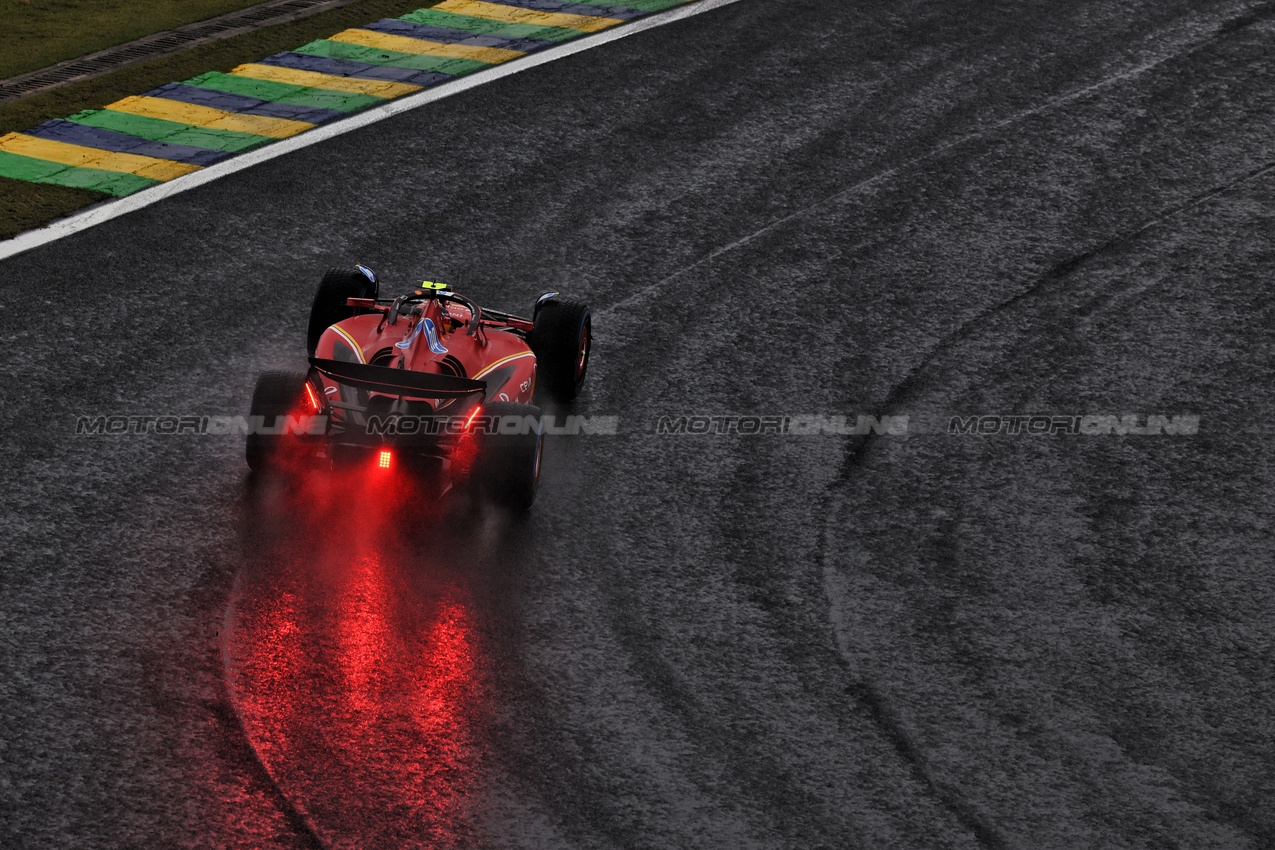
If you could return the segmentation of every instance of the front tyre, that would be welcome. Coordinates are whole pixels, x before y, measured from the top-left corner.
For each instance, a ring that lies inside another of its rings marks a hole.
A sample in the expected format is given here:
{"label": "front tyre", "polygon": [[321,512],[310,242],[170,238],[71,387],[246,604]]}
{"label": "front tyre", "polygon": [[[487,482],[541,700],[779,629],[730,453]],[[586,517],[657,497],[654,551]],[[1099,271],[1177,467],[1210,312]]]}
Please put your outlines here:
{"label": "front tyre", "polygon": [[559,403],[568,403],[576,398],[585,378],[591,346],[591,313],[588,306],[584,303],[553,298],[542,302],[537,307],[529,342],[537,360],[537,379],[550,398]]}
{"label": "front tyre", "polygon": [[292,432],[292,426],[313,411],[313,406],[309,404],[306,391],[307,376],[303,373],[286,371],[268,371],[259,376],[252,397],[249,420],[250,430],[246,440],[245,453],[249,469],[258,473],[278,470],[283,463],[287,441],[295,436]]}
{"label": "front tyre", "polygon": [[475,470],[480,489],[487,498],[507,508],[523,512],[532,506],[537,493],[543,447],[543,437],[539,407],[505,402],[493,402],[484,405],[481,415],[487,427],[487,432],[476,435],[479,441],[479,452]]}

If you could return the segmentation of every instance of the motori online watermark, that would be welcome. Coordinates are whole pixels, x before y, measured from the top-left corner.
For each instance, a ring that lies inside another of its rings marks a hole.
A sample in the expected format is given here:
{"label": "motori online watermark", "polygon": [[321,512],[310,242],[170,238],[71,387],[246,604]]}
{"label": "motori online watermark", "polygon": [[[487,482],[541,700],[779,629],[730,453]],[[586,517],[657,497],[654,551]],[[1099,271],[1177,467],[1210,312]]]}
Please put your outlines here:
{"label": "motori online watermark", "polygon": [[480,413],[474,416],[428,415],[378,415],[338,420],[325,414],[268,416],[254,415],[139,415],[133,414],[77,415],[74,433],[83,436],[163,435],[232,436],[324,436],[335,430],[362,432],[369,436],[459,436],[466,433],[510,435],[540,433],[549,436],[577,436],[614,435],[618,428],[618,416],[484,415]]}
{"label": "motori online watermark", "polygon": [[[75,433],[82,436],[173,435],[233,436],[262,435],[322,436],[338,430],[347,433],[354,431],[373,437],[400,436],[458,436],[465,433],[513,435],[538,432],[550,436],[616,435],[619,431],[620,416],[581,415],[487,415],[480,412],[475,415],[415,415],[397,414],[333,417],[326,414],[265,416],[257,415],[97,414],[76,416]],[[684,414],[658,416],[655,429],[657,435],[760,435],[811,436],[825,434],[846,436],[871,434],[897,436],[908,434],[908,416],[860,416],[801,414],[754,415]]]}
{"label": "motori online watermark", "polygon": [[875,434],[879,435],[902,436],[908,433],[909,415],[892,416],[800,414],[748,415],[686,414],[659,416],[656,423],[656,435],[700,436],[743,435],[807,436],[828,435],[846,436]]}
{"label": "motori online watermark", "polygon": [[529,415],[490,415],[479,413],[473,416],[417,415],[373,415],[366,417],[364,431],[367,435],[402,436],[458,436],[465,433],[511,435],[539,433],[549,436],[575,436],[616,435],[618,428],[619,416],[566,415],[560,419],[555,414]]}
{"label": "motori online watermark", "polygon": [[983,415],[953,416],[948,419],[947,430],[948,435],[970,436],[1013,435],[1048,436],[1052,435],[1117,436],[1147,436],[1151,435],[1192,436],[1199,433],[1200,419],[1199,414],[1165,415],[1126,414],[1118,415],[1097,414],[1079,415],[1038,415]]}
{"label": "motori online watermark", "polygon": [[654,433],[663,436],[709,436],[742,435],[810,436],[823,435],[850,436],[899,436],[942,434],[951,436],[1030,435],[1137,436],[1154,435],[1187,436],[1199,434],[1200,418],[1198,414],[1157,415],[1153,414],[1068,414],[994,415],[982,414],[949,416],[939,419],[909,415],[852,415],[794,414],[752,415],[682,414],[658,416]]}
{"label": "motori online watermark", "polygon": [[[667,437],[756,436],[808,437],[824,435],[904,437],[913,434],[984,437],[995,435],[1026,436],[1191,436],[1199,433],[1201,417],[1197,414],[1079,414],[982,414],[949,416],[943,419],[919,418],[907,415],[745,414],[668,414],[655,417],[654,434]],[[249,435],[318,437],[353,432],[372,438],[455,437],[468,433],[509,435],[538,433],[549,436],[592,436],[621,434],[621,417],[612,415],[488,415],[480,411],[473,415],[287,415],[280,416],[183,414],[84,414],[75,417],[76,436],[179,435],[244,437]],[[631,433],[651,434],[652,419],[629,422]]]}

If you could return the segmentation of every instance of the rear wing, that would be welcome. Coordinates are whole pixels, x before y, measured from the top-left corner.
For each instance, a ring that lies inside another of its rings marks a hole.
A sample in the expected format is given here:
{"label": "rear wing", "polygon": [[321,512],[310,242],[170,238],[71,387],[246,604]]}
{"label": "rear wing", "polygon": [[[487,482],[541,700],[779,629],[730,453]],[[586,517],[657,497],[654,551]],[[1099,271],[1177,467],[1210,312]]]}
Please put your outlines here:
{"label": "rear wing", "polygon": [[453,376],[310,357],[309,362],[318,371],[336,382],[356,388],[391,395],[433,399],[459,398],[476,393],[485,393],[487,388],[486,382]]}
{"label": "rear wing", "polygon": [[[523,335],[533,330],[535,321],[501,311],[481,307],[466,297],[452,291],[437,291],[428,296],[457,302],[470,309],[471,317],[467,325],[467,334],[472,335],[481,326],[513,329]],[[381,302],[372,298],[350,297],[346,299],[346,306],[368,310],[374,310],[384,314],[392,321],[396,320],[395,312],[399,309],[399,304],[411,296],[404,295],[392,302]],[[417,298],[408,302],[414,303],[423,297],[418,289]],[[548,293],[541,298],[542,302],[546,297],[558,293]]]}

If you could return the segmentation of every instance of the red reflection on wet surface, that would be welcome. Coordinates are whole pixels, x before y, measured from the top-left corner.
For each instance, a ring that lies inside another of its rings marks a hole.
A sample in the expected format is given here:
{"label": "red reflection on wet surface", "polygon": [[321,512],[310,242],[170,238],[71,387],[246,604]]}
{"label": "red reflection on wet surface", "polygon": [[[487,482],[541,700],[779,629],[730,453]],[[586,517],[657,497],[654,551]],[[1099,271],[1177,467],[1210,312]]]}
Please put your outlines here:
{"label": "red reflection on wet surface", "polygon": [[307,816],[322,839],[337,846],[380,847],[443,846],[472,843],[474,828],[471,811],[481,760],[474,727],[484,707],[480,662],[482,654],[465,585],[432,544],[429,522],[376,498],[390,472],[362,470],[309,483],[300,491],[275,496],[248,542],[251,550],[226,624],[226,676],[250,741],[288,799]]}

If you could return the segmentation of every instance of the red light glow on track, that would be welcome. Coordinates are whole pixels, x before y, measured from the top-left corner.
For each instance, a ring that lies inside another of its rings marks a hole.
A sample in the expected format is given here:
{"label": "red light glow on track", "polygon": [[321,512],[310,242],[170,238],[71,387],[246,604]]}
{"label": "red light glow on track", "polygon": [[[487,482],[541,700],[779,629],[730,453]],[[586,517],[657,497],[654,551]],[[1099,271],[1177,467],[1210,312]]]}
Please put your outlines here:
{"label": "red light glow on track", "polygon": [[476,638],[469,608],[456,596],[422,597],[411,588],[412,576],[378,555],[351,560],[317,583],[306,580],[277,596],[259,595],[239,609],[231,660],[236,696],[249,737],[284,793],[307,811],[322,835],[349,840],[352,846],[411,848],[450,846],[473,829],[470,811],[481,759],[472,719],[481,702]]}
{"label": "red light glow on track", "polygon": [[[485,653],[459,566],[434,556],[429,542],[441,532],[427,514],[402,535],[403,505],[388,506],[385,479],[352,469],[279,493],[270,519],[250,549],[255,553],[243,569],[243,582],[227,614],[224,651],[225,677],[249,740],[282,793],[302,812],[326,846],[417,848],[462,846],[473,841],[474,808],[483,773],[481,733],[487,698]],[[420,504],[415,492],[406,501]]]}

